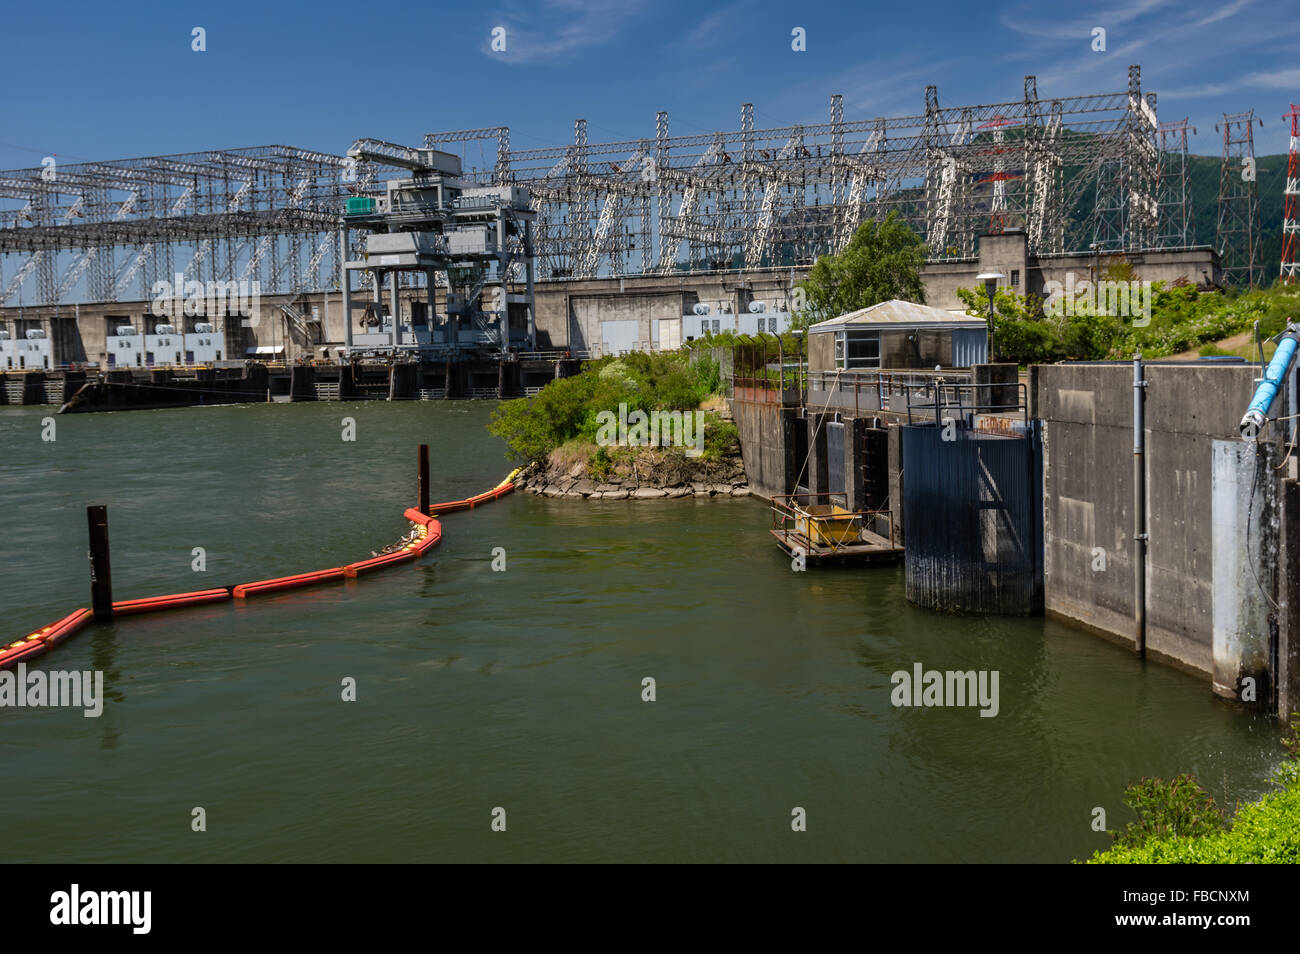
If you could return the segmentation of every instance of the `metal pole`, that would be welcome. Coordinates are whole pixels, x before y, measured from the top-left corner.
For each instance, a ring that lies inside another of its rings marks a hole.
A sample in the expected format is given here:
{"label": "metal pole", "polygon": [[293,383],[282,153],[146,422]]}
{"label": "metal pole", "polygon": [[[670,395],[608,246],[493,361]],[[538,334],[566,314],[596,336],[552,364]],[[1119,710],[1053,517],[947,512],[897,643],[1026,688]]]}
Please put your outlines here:
{"label": "metal pole", "polygon": [[340,245],[340,275],[342,298],[344,341],[347,351],[351,351],[353,341],[352,314],[352,306],[351,273],[347,267],[349,230],[346,226],[341,230]]}
{"label": "metal pole", "polygon": [[988,359],[990,363],[996,363],[995,350],[995,327],[994,294],[994,283],[986,283],[986,288],[989,306],[989,324],[988,347],[989,352]]}
{"label": "metal pole", "polygon": [[423,514],[428,515],[430,503],[429,476],[429,445],[420,443],[418,450],[418,509]]}
{"label": "metal pole", "polygon": [[89,556],[91,567],[92,609],[96,620],[110,620],[113,614],[113,607],[110,552],[108,532],[107,509],[105,505],[87,506],[87,512],[89,535]]}
{"label": "metal pole", "polygon": [[784,369],[783,344],[780,332],[776,337],[778,348],[778,359],[779,363],[778,378],[781,404],[784,404]]}
{"label": "metal pole", "polygon": [[1133,398],[1133,465],[1134,495],[1134,602],[1135,641],[1138,654],[1145,658],[1146,646],[1146,563],[1148,536],[1146,530],[1146,509],[1144,404],[1146,384],[1141,354],[1134,357]]}

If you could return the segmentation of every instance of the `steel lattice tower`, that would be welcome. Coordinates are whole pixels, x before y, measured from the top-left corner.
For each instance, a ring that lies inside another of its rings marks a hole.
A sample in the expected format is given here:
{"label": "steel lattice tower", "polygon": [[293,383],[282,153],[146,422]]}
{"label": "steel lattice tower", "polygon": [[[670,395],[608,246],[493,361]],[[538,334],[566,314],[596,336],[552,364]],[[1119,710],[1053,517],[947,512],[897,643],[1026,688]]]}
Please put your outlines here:
{"label": "steel lattice tower", "polygon": [[1254,286],[1262,276],[1258,260],[1260,225],[1253,139],[1254,113],[1250,110],[1242,113],[1225,114],[1222,126],[1223,142],[1216,236],[1223,264],[1222,272],[1226,283]]}
{"label": "steel lattice tower", "polygon": [[1283,233],[1280,272],[1280,278],[1285,282],[1290,283],[1295,281],[1300,270],[1300,211],[1298,207],[1300,196],[1300,106],[1292,104],[1289,114],[1284,114],[1283,119],[1291,119],[1288,166],[1285,190],[1285,203],[1282,229]]}
{"label": "steel lattice tower", "polygon": [[1195,128],[1189,126],[1189,119],[1160,123],[1159,184],[1159,220],[1157,244],[1162,247],[1186,247],[1195,244],[1195,226],[1194,207],[1189,193],[1188,131],[1195,135]]}
{"label": "steel lattice tower", "polygon": [[[668,113],[656,113],[653,129],[626,141],[589,142],[586,121],[574,122],[572,138],[543,148],[512,149],[507,126],[435,132],[425,136],[425,149],[478,142],[486,146],[482,167],[464,170],[470,183],[519,186],[531,195],[541,280],[803,266],[841,249],[864,221],[894,213],[926,241],[931,259],[970,259],[989,228],[1024,227],[1031,255],[1081,251],[1094,242],[1118,252],[1187,243],[1191,230],[1189,205],[1176,233],[1162,228],[1162,186],[1181,182],[1163,158],[1154,94],[1142,92],[1139,68],[1132,66],[1126,89],[1042,100],[1034,76],[1025,77],[1022,97],[1005,102],[943,106],[935,87],[926,88],[922,111],[904,116],[848,117],[842,96],[830,97],[828,120],[759,128],[752,103],[741,107],[739,128],[671,136]],[[155,280],[258,280],[264,294],[321,290],[336,286],[340,258],[359,258],[362,247],[341,248],[337,236],[348,197],[382,195],[385,165],[281,145],[60,165],[52,182],[37,167],[0,172],[0,303],[29,305],[147,298]]]}

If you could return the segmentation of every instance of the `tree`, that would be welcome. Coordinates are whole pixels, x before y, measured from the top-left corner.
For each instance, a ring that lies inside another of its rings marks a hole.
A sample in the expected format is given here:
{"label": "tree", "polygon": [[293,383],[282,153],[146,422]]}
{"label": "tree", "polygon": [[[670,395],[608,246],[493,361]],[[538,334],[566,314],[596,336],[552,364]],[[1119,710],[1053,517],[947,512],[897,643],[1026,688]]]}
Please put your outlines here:
{"label": "tree", "polygon": [[803,294],[805,305],[796,309],[795,326],[800,327],[893,299],[924,303],[924,287],[920,274],[925,262],[926,248],[920,237],[891,211],[882,223],[872,219],[863,223],[839,254],[820,257],[798,288]]}

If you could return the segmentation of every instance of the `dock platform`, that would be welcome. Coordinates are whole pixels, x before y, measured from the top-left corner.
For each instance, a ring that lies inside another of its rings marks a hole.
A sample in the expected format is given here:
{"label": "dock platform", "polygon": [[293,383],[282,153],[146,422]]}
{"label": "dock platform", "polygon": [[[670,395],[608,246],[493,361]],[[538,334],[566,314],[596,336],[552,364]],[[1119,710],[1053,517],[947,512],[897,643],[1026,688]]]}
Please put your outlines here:
{"label": "dock platform", "polygon": [[833,564],[860,564],[895,563],[902,559],[904,551],[902,546],[891,543],[887,538],[869,531],[862,531],[862,540],[830,546],[815,544],[804,535],[793,530],[771,529],[771,533],[782,550],[792,558],[802,553],[807,563],[814,565]]}
{"label": "dock platform", "polygon": [[904,549],[893,529],[892,516],[887,509],[851,511],[837,503],[837,494],[804,494],[775,496],[772,503],[773,525],[770,531],[780,548],[793,559],[799,557],[812,565],[895,563],[903,556]]}

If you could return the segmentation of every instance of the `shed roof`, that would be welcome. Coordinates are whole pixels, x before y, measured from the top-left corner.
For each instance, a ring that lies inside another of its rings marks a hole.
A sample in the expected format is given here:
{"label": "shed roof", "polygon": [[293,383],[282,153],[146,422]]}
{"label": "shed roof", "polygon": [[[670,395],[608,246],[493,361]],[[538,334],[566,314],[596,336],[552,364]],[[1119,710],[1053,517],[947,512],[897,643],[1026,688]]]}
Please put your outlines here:
{"label": "shed roof", "polygon": [[884,302],[811,325],[808,329],[809,333],[837,332],[848,328],[869,329],[877,327],[892,328],[922,328],[933,330],[983,329],[987,327],[985,320],[962,314],[955,314],[940,308],[895,299]]}

